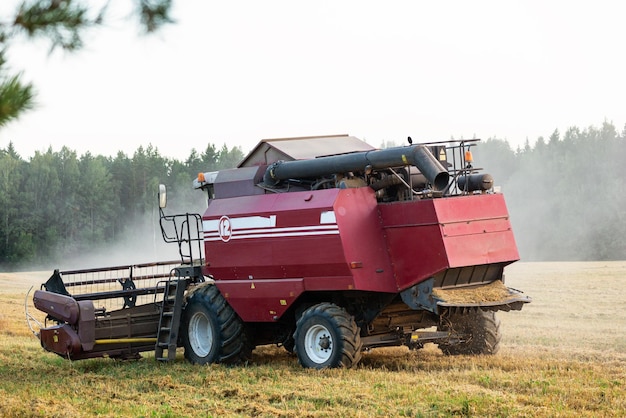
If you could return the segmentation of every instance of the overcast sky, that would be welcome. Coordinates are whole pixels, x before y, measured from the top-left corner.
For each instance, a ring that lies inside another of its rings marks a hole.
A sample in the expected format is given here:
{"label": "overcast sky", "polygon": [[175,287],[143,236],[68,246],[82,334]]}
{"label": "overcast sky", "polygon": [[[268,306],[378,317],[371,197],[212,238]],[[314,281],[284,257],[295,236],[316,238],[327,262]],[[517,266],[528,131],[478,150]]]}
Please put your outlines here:
{"label": "overcast sky", "polygon": [[[154,144],[164,156],[184,159],[194,147],[202,152],[208,143],[240,145],[246,154],[260,139],[349,133],[377,146],[384,140],[402,143],[408,135],[417,142],[476,137],[507,139],[514,147],[572,126],[600,126],[605,119],[621,130],[626,122],[626,52],[626,1],[314,1],[174,1],[176,24],[151,37],[137,36],[138,30],[127,18],[126,0],[112,0],[110,24],[87,38],[87,48],[76,54],[56,53],[48,55],[47,44],[18,44],[9,49],[10,66],[37,86],[39,107],[0,131],[0,148],[12,141],[22,157],[28,158],[37,150],[67,146],[81,153],[114,155],[120,150],[130,155],[141,145]],[[3,0],[0,10],[5,17],[8,3]]]}

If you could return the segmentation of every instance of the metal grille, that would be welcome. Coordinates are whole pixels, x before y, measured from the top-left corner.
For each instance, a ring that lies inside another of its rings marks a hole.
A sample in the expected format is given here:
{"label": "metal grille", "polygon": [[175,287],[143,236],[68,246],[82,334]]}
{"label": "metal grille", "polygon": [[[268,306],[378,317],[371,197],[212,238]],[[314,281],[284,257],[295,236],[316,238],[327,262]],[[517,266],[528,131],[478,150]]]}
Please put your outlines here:
{"label": "metal grille", "polygon": [[162,301],[165,283],[172,274],[172,270],[180,265],[180,261],[162,262],[80,270],[61,271],[60,275],[67,290],[75,300],[93,300],[95,308],[110,311],[121,309],[125,307]]}

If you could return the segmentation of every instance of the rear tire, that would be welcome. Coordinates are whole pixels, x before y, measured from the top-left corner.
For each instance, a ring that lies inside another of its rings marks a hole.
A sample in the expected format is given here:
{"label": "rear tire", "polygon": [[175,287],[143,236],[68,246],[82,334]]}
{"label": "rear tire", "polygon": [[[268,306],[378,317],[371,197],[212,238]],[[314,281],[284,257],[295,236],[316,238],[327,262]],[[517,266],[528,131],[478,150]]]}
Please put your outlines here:
{"label": "rear tire", "polygon": [[234,310],[228,304],[215,285],[209,284],[193,293],[186,305],[183,313],[182,332],[181,338],[184,349],[185,357],[193,364],[224,363],[233,364],[249,360],[252,349],[246,334],[244,324]]}
{"label": "rear tire", "polygon": [[295,345],[295,351],[302,366],[306,368],[313,368],[318,369],[343,367],[350,368],[356,365],[361,357],[362,343],[360,337],[360,331],[355,322],[353,317],[342,308],[330,303],[322,303],[313,306],[304,311],[297,323],[294,335]]}
{"label": "rear tire", "polygon": [[439,330],[447,331],[451,333],[451,338],[459,337],[462,341],[448,344],[440,342],[439,347],[445,355],[491,355],[495,354],[499,351],[501,338],[500,327],[500,322],[495,312],[490,311],[486,312],[478,309],[467,313],[453,313],[446,317],[445,323],[438,327]]}

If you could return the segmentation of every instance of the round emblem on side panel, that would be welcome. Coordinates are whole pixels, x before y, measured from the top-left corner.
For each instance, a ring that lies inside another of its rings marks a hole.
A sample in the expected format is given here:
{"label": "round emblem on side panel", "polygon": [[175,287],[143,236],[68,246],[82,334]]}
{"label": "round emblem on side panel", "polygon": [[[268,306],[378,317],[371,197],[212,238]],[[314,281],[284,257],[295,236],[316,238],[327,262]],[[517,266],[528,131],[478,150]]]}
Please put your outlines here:
{"label": "round emblem on side panel", "polygon": [[218,224],[218,229],[219,235],[221,239],[223,242],[227,242],[231,239],[232,235],[232,227],[231,220],[226,216],[222,216],[219,221]]}

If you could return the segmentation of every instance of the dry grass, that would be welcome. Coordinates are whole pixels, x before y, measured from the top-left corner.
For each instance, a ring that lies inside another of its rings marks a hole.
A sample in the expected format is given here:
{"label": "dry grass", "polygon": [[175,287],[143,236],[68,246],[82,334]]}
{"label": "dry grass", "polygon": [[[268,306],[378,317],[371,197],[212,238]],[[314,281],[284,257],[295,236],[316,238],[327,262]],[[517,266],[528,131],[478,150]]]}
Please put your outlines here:
{"label": "dry grass", "polygon": [[294,357],[275,347],[261,347],[255,351],[252,363],[243,367],[191,366],[180,357],[174,364],[157,364],[148,354],[144,360],[130,363],[99,359],[71,363],[42,350],[27,329],[23,317],[24,294],[30,285],[23,275],[18,280],[0,273],[0,284],[11,290],[0,293],[0,416],[172,416],[281,416],[285,417],[318,416],[533,416],[593,417],[626,415],[626,262],[616,263],[521,263],[507,268],[507,285],[522,289],[535,300],[522,311],[500,314],[504,336],[500,353],[496,356],[446,357],[433,345],[414,353],[402,348],[374,350],[366,354],[356,370],[302,370]]}
{"label": "dry grass", "polygon": [[626,262],[575,262],[549,263],[519,263],[509,266],[506,271],[506,282],[508,286],[524,290],[529,295],[533,297],[533,302],[520,311],[500,315],[503,325],[504,340],[507,346],[514,348],[518,347],[528,350],[532,347],[548,348],[552,350],[581,353],[590,356],[614,355],[624,359],[626,355]]}

